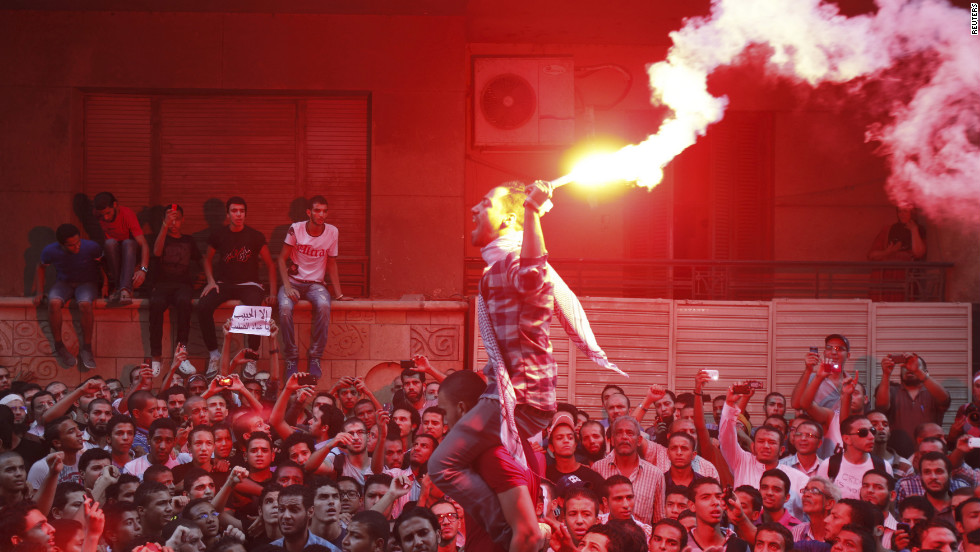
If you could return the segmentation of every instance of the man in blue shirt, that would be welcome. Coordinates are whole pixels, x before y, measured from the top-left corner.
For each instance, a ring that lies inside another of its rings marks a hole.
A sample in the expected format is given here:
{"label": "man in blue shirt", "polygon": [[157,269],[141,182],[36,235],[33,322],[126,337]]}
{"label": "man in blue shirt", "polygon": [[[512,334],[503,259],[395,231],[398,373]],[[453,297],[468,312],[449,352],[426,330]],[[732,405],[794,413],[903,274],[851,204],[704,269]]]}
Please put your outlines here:
{"label": "man in blue shirt", "polygon": [[57,242],[49,245],[42,251],[40,263],[36,272],[34,288],[35,292],[34,305],[40,305],[44,298],[45,272],[48,265],[54,265],[56,272],[56,281],[48,293],[48,317],[55,344],[54,351],[58,359],[65,367],[70,368],[77,364],[75,356],[68,350],[63,342],[62,325],[62,307],[73,298],[77,301],[81,315],[83,338],[79,353],[83,364],[82,372],[96,367],[92,346],[94,321],[93,302],[98,296],[100,279],[103,275],[103,252],[101,246],[95,242],[81,239],[79,229],[71,224],[62,224],[56,231]]}
{"label": "man in blue shirt", "polygon": [[280,531],[284,537],[269,543],[275,546],[281,546],[288,552],[300,552],[310,545],[317,544],[323,545],[332,552],[340,552],[340,549],[328,541],[310,532],[308,528],[309,521],[312,516],[313,502],[313,491],[310,487],[302,485],[290,485],[279,492],[278,501]]}

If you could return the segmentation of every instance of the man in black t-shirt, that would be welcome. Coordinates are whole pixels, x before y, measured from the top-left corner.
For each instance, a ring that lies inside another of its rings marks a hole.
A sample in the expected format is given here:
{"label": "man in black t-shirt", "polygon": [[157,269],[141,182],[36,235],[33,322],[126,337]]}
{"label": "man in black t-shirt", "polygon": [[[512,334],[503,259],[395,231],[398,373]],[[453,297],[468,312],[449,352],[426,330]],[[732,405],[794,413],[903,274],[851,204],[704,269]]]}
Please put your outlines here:
{"label": "man in black t-shirt", "polygon": [[577,443],[572,417],[566,412],[560,411],[554,418],[550,427],[548,448],[554,455],[554,461],[549,463],[546,468],[546,477],[558,486],[562,478],[575,478],[599,494],[605,479],[593,470],[579,463],[575,458]]}
{"label": "man in black t-shirt", "polygon": [[[204,263],[204,271],[208,282],[203,290],[198,305],[198,314],[203,338],[210,355],[207,373],[211,377],[219,372],[220,357],[213,317],[214,312],[225,300],[236,299],[249,306],[274,305],[277,288],[276,273],[264,234],[245,225],[246,203],[243,198],[234,195],[226,203],[226,211],[229,224],[213,232],[210,237]],[[266,293],[258,279],[259,257],[267,265],[270,290]],[[248,335],[248,348],[255,350],[259,348],[259,336]],[[214,265],[215,257],[218,262]]]}
{"label": "man in black t-shirt", "polygon": [[172,323],[177,328],[177,342],[186,346],[189,338],[192,292],[192,286],[202,259],[195,240],[189,235],[182,234],[183,210],[180,205],[174,204],[166,212],[162,226],[153,247],[155,282],[150,301],[149,329],[153,372],[155,376],[159,374],[162,350],[163,319],[165,310],[170,306]]}

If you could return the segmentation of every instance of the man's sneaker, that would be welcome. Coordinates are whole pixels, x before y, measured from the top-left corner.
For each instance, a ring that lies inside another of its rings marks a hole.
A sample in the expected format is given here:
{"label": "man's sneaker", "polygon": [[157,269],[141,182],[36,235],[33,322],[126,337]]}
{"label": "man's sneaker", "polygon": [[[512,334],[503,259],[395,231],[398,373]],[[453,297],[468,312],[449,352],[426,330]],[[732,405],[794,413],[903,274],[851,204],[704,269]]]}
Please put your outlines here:
{"label": "man's sneaker", "polygon": [[80,350],[80,355],[82,362],[82,367],[85,371],[94,369],[96,368],[96,364],[94,356],[91,350],[87,347],[82,347]]}
{"label": "man's sneaker", "polygon": [[59,361],[67,368],[74,367],[77,363],[75,356],[65,347],[63,343],[59,343],[55,345],[55,354]]}
{"label": "man's sneaker", "polygon": [[287,379],[297,372],[298,364],[296,360],[285,360],[285,378]]}
{"label": "man's sneaker", "polygon": [[197,370],[195,366],[188,360],[184,360],[180,365],[178,369],[181,373],[188,376],[196,374]]}
{"label": "man's sneaker", "polygon": [[320,378],[322,374],[319,358],[309,358],[309,364],[308,373],[317,377]]}
{"label": "man's sneaker", "polygon": [[206,373],[206,378],[210,380],[217,376],[220,372],[220,355],[211,354],[210,356]]}
{"label": "man's sneaker", "polygon": [[158,377],[161,371],[161,362],[156,360],[152,360],[151,362],[151,366],[152,372],[153,377]]}
{"label": "man's sneaker", "polygon": [[246,379],[254,379],[257,372],[257,364],[255,360],[248,360],[245,364],[242,370],[242,376]]}

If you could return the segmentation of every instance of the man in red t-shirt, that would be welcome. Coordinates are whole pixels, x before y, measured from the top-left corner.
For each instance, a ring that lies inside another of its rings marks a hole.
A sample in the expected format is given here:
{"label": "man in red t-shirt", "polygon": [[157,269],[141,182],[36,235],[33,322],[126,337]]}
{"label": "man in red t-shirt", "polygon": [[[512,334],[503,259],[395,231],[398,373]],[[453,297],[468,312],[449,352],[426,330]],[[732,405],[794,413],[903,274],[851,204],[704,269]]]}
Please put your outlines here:
{"label": "man in red t-shirt", "polygon": [[[133,289],[141,286],[145,280],[148,269],[149,257],[149,247],[135,213],[129,208],[119,206],[113,194],[109,192],[100,192],[93,198],[93,209],[105,237],[104,250],[107,273],[114,290],[108,302],[122,306],[132,303]],[[141,255],[139,267],[136,271],[136,250],[139,246]]]}

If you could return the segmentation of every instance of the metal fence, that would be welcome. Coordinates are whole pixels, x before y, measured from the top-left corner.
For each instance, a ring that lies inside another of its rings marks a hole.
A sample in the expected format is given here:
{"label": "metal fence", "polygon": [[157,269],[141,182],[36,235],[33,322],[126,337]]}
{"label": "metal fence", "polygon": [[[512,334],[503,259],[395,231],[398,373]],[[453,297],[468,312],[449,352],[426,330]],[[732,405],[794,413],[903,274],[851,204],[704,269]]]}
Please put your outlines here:
{"label": "metal fence", "polygon": [[[646,259],[626,260],[550,259],[551,263],[575,292],[581,296],[713,300],[769,300],[775,298],[804,298],[825,299],[857,298],[894,302],[940,302],[946,300],[946,278],[954,264],[945,262],[854,262],[663,260]],[[481,258],[467,258],[465,270],[467,295],[475,293],[484,264]]]}

